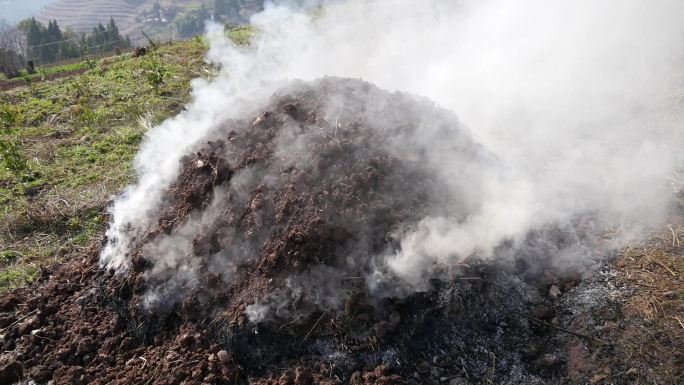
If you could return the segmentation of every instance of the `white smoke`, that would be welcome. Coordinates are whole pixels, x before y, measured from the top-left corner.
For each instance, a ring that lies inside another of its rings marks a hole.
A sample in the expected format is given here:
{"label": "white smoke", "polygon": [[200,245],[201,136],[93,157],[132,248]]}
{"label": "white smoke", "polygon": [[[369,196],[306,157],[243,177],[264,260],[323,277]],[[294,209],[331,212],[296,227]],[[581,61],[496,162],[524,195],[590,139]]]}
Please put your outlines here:
{"label": "white smoke", "polygon": [[[470,218],[456,220],[447,216],[424,218],[416,228],[401,235],[401,251],[381,257],[391,274],[417,288],[431,274],[434,265],[454,263],[474,253],[487,258],[501,242],[520,242],[532,230],[552,224],[566,224],[581,214],[590,212],[632,235],[640,235],[638,223],[656,223],[663,219],[671,189],[665,182],[681,161],[682,136],[680,107],[676,101],[681,92],[684,45],[684,1],[598,0],[559,1],[545,0],[425,1],[397,0],[375,1],[350,0],[327,4],[321,10],[284,4],[270,4],[251,20],[259,31],[249,48],[235,48],[217,27],[209,31],[211,46],[207,59],[222,66],[220,74],[213,82],[198,80],[193,83],[193,101],[184,112],[150,131],[136,160],[139,183],[128,188],[112,209],[113,221],[108,232],[109,241],[101,256],[105,267],[126,268],[130,250],[154,224],[163,193],[177,176],[180,158],[226,119],[242,115],[290,79],[312,80],[327,75],[361,78],[389,90],[401,90],[426,96],[456,113],[483,146],[495,154],[503,169],[481,174],[472,184],[481,188]],[[447,159],[430,159],[439,176],[459,182]]]}

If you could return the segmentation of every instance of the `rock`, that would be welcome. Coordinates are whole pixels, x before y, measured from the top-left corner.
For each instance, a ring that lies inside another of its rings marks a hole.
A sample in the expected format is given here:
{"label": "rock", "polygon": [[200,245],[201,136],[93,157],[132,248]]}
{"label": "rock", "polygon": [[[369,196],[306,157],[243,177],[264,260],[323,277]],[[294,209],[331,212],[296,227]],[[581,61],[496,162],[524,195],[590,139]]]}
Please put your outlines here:
{"label": "rock", "polygon": [[184,347],[188,347],[192,346],[195,342],[195,340],[194,336],[188,333],[184,333],[178,338],[178,342],[180,345]]}
{"label": "rock", "polygon": [[170,361],[175,361],[179,359],[180,359],[180,355],[177,352],[173,351],[169,351],[165,356],[165,360]]}
{"label": "rock", "polygon": [[562,294],[560,289],[559,288],[556,284],[554,284],[550,286],[549,291],[549,295],[551,298],[556,299]]}
{"label": "rock", "polygon": [[34,327],[37,323],[37,318],[34,316],[28,318],[22,322],[18,325],[17,330],[21,335],[28,334],[32,329],[33,331]]}
{"label": "rock", "polygon": [[207,272],[207,286],[212,289],[216,288],[219,284],[219,277],[217,274],[209,272],[208,274]]}
{"label": "rock", "polygon": [[94,339],[88,337],[83,339],[79,342],[77,346],[76,353],[79,356],[84,356],[90,353],[91,353],[95,352],[98,348],[98,346]]}
{"label": "rock", "polygon": [[203,379],[204,376],[202,370],[198,369],[195,369],[192,373],[191,377],[192,377],[193,380],[199,380]]}
{"label": "rock", "polygon": [[30,376],[35,382],[40,383],[44,383],[49,381],[53,378],[53,372],[46,367],[42,365],[36,365],[31,371]]}
{"label": "rock", "polygon": [[231,357],[230,353],[225,350],[222,350],[217,353],[217,356],[219,360],[222,364],[227,364],[231,361]]}
{"label": "rock", "polygon": [[24,369],[21,363],[17,361],[11,361],[5,365],[0,368],[0,384],[11,384],[20,381],[23,376]]}
{"label": "rock", "polygon": [[563,285],[563,291],[566,292],[574,288],[577,284],[577,282],[573,280],[567,280],[569,281],[565,281]]}

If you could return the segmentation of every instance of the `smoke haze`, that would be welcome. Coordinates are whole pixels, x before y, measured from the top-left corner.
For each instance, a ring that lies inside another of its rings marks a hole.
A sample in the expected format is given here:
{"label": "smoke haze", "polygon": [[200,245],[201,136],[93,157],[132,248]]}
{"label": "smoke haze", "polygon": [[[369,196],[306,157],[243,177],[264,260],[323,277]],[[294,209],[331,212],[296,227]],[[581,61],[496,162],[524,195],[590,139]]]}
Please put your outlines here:
{"label": "smoke haze", "polygon": [[[500,1],[347,1],[301,5],[284,2],[269,5],[251,20],[259,31],[249,48],[233,46],[217,25],[209,29],[209,60],[220,65],[220,74],[213,81],[197,80],[193,83],[193,100],[182,113],[150,131],[135,161],[139,179],[112,207],[113,220],[102,256],[103,266],[126,270],[130,252],[157,221],[164,192],[178,175],[180,159],[229,119],[245,116],[292,79],[312,80],[325,76],[360,78],[391,91],[402,91],[424,96],[456,114],[475,140],[497,159],[487,168],[478,167],[463,177],[459,154],[450,155],[433,135],[419,135],[388,144],[396,152],[414,141],[438,149],[427,157],[434,173],[469,205],[467,218],[450,216],[452,209],[446,206],[441,216],[436,212],[395,235],[401,247],[374,256],[375,272],[368,280],[371,289],[378,290],[389,280],[396,280],[418,291],[438,266],[456,263],[474,254],[482,258],[506,258],[497,249],[503,242],[521,248],[531,232],[552,226],[569,227],[591,213],[593,230],[600,231],[604,223],[621,229],[614,247],[645,235],[646,225],[656,225],[664,219],[672,189],[667,180],[681,163],[682,138],[680,105],[684,46],[684,3],[680,1],[546,1],[542,0]],[[161,275],[165,281],[193,270],[181,261],[191,248],[183,231],[194,232],[192,222],[177,233],[157,241],[148,251],[155,263],[151,276]],[[543,249],[560,265],[572,265],[589,257],[586,246],[578,242]],[[306,144],[283,136],[283,153]],[[217,269],[231,265],[228,257],[213,261]],[[204,224],[214,214],[207,212],[194,219]],[[263,308],[251,308],[255,319],[263,318]]]}

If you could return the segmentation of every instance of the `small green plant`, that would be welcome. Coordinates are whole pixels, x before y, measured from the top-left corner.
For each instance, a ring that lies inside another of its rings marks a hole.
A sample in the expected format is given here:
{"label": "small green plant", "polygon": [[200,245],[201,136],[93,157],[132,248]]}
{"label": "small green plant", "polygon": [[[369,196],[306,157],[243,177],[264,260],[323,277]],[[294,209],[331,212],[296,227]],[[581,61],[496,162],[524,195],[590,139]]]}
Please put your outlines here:
{"label": "small green plant", "polygon": [[143,35],[148,39],[148,50],[142,65],[145,77],[148,83],[157,91],[159,91],[159,87],[163,84],[168,71],[164,63],[162,62],[160,53],[158,52],[159,42],[152,39],[143,31]]}
{"label": "small green plant", "polygon": [[85,36],[83,36],[81,44],[82,57],[83,59],[87,64],[90,68],[92,70],[96,69],[95,68],[97,63],[88,55],[88,44],[86,39]]}
{"label": "small green plant", "polygon": [[4,265],[5,266],[9,265],[15,262],[19,259],[21,255],[19,253],[9,250],[8,251],[4,251],[0,252],[0,266]]}
{"label": "small green plant", "polygon": [[20,71],[20,76],[27,86],[33,95],[35,91],[35,83],[34,81],[37,76],[37,74],[32,74],[25,70],[21,70],[23,71]]}
{"label": "small green plant", "polygon": [[29,86],[32,84],[33,80],[32,76],[25,70],[20,71],[20,73],[21,77],[28,86]]}
{"label": "small green plant", "polygon": [[19,119],[19,112],[11,106],[6,104],[0,104],[0,157],[7,171],[11,173],[21,182],[27,182],[33,180],[35,176],[29,167],[26,159],[20,151],[20,140],[12,131],[12,127]]}
{"label": "small green plant", "polygon": [[90,125],[94,123],[96,116],[91,107],[90,106],[90,101],[92,97],[92,91],[89,83],[84,76],[80,81],[74,83],[73,85],[75,93],[74,98],[77,102],[71,109],[73,115],[77,117],[84,125]]}
{"label": "small green plant", "polygon": [[201,46],[207,45],[206,44],[206,42],[203,36],[201,35],[197,35],[193,37],[193,41]]}
{"label": "small green plant", "polygon": [[18,287],[24,286],[25,284],[34,280],[39,270],[38,266],[31,264],[21,266],[11,266],[0,271],[0,292],[2,292]]}
{"label": "small green plant", "polygon": [[154,89],[158,91],[160,86],[163,84],[167,73],[166,67],[155,50],[154,50],[147,54],[145,59],[143,63],[144,74],[147,81]]}
{"label": "small green plant", "polygon": [[228,37],[232,40],[234,44],[241,46],[245,46],[249,45],[256,32],[256,30],[250,25],[239,26],[228,24],[224,26],[224,30]]}

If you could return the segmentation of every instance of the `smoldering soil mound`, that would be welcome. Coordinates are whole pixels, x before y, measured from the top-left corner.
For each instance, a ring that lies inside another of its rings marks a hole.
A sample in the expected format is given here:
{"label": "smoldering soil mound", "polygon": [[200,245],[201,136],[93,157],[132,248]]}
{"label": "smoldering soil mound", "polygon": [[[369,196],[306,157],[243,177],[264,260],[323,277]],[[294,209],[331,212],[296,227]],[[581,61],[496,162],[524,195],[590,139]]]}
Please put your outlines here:
{"label": "smoldering soil mound", "polygon": [[[327,78],[311,84],[297,83],[277,92],[265,106],[246,119],[227,122],[191,155],[182,159],[181,174],[165,195],[156,226],[148,231],[131,254],[133,273],[139,275],[134,290],[143,305],[157,312],[185,299],[195,302],[193,312],[223,310],[233,323],[244,324],[246,313],[274,322],[305,317],[314,310],[340,309],[344,298],[341,292],[349,280],[364,280],[383,262],[375,257],[396,251],[399,234],[427,216],[466,217],[478,191],[477,178],[468,178],[491,163],[490,155],[472,139],[453,114],[438,108],[428,100],[400,93],[388,93],[359,80]],[[455,189],[453,181],[445,177],[447,173],[467,181],[465,190]]]}
{"label": "smoldering soil mound", "polygon": [[474,262],[466,266],[444,267],[443,279],[430,282],[415,295],[398,280],[369,291],[365,278],[383,267],[379,257],[399,248],[396,236],[428,215],[466,217],[477,200],[478,186],[471,177],[493,162],[492,157],[469,137],[453,115],[436,107],[430,101],[399,93],[388,93],[360,80],[328,78],[311,83],[295,83],[276,93],[266,105],[241,120],[228,121],[182,162],[180,174],[165,196],[155,225],[136,241],[129,257],[130,269],[125,275],[99,269],[95,246],[89,258],[44,270],[36,286],[4,296],[0,305],[4,340],[1,377],[9,382],[27,377],[38,383],[141,383],[148,384],[255,383],[301,384],[316,383],[472,383],[499,382],[525,384],[561,381],[566,365],[559,337],[542,323],[555,318],[554,299],[578,280],[534,275],[535,285],[528,285],[520,271]]}

